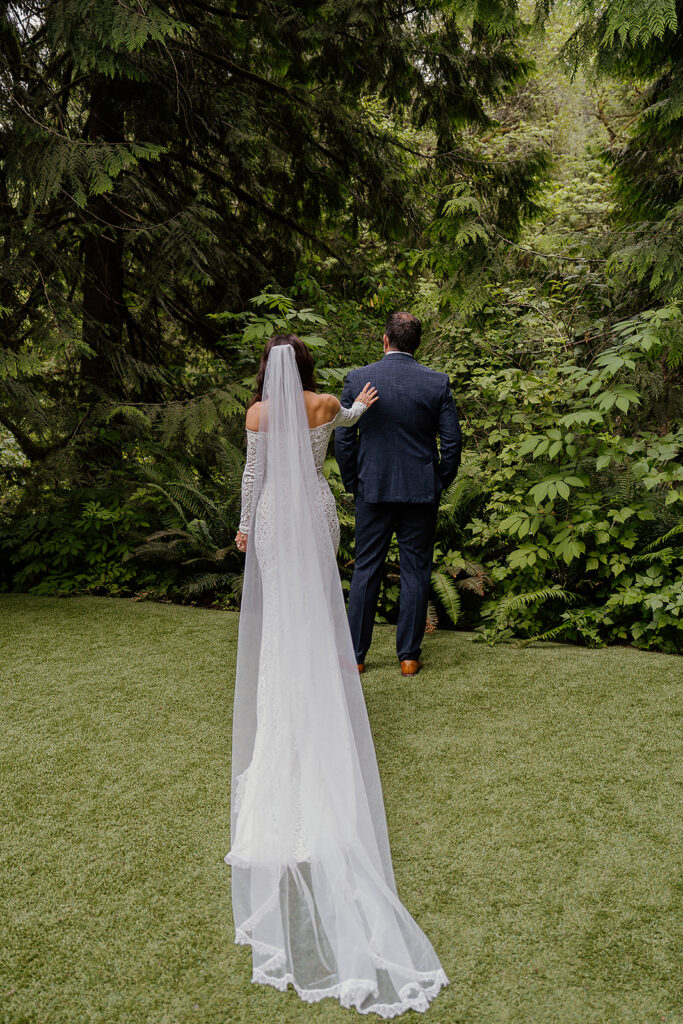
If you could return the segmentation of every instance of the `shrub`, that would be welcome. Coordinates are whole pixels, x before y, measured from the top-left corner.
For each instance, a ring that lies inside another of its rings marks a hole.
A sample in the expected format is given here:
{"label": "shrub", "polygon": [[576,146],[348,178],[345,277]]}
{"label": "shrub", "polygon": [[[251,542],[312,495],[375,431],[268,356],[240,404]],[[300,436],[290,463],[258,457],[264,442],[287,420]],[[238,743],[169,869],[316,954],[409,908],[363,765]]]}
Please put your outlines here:
{"label": "shrub", "polygon": [[[466,465],[486,489],[486,499],[464,528],[469,536],[462,551],[483,561],[497,588],[483,603],[481,633],[486,640],[556,638],[592,644],[621,641],[672,652],[680,645],[681,589],[681,532],[679,526],[683,467],[678,459],[683,439],[683,429],[663,423],[659,430],[652,429],[654,404],[661,399],[661,388],[645,395],[648,378],[665,375],[680,353],[681,315],[677,305],[647,312],[615,325],[608,343],[582,365],[577,355],[568,357],[563,345],[545,345],[542,357],[523,366],[502,365],[461,344],[458,356],[441,358],[442,365],[459,383],[470,449]],[[638,411],[650,427],[637,427]]]}

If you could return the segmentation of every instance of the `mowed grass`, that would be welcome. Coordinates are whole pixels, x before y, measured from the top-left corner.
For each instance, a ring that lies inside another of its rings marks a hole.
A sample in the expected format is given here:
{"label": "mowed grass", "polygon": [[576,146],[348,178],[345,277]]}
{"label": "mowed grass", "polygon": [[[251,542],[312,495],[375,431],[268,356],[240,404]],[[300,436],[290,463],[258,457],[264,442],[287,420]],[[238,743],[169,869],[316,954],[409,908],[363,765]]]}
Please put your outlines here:
{"label": "mowed grass", "polygon": [[[378,626],[363,683],[381,771],[399,895],[435,944],[451,982],[422,1019],[437,1024],[654,1024],[683,1021],[680,981],[681,864],[680,711],[683,662],[674,657],[616,648],[596,651],[547,644],[524,650],[475,644],[467,634],[439,632],[426,641],[426,667],[414,680],[399,677],[391,628]],[[231,710],[238,620],[236,614],[100,598],[56,599],[0,595],[2,898],[0,913],[0,1019],[5,1024],[278,1024],[351,1021],[354,1017],[331,1000],[308,1006],[294,996],[251,984],[251,952],[233,944],[227,865]]]}

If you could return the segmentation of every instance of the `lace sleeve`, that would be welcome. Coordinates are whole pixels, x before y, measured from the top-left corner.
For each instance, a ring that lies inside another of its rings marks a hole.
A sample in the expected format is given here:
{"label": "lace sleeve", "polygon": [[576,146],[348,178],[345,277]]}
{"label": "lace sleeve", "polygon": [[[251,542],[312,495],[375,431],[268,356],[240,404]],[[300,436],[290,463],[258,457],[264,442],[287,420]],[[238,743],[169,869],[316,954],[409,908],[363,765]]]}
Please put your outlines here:
{"label": "lace sleeve", "polygon": [[349,410],[341,405],[337,414],[331,422],[332,427],[342,426],[345,427],[351,427],[358,421],[368,407],[362,402],[355,401]]}
{"label": "lace sleeve", "polygon": [[250,529],[251,521],[253,488],[256,462],[256,450],[258,435],[256,431],[247,430],[247,449],[246,460],[242,478],[241,503],[241,510],[239,528],[240,532],[248,534]]}

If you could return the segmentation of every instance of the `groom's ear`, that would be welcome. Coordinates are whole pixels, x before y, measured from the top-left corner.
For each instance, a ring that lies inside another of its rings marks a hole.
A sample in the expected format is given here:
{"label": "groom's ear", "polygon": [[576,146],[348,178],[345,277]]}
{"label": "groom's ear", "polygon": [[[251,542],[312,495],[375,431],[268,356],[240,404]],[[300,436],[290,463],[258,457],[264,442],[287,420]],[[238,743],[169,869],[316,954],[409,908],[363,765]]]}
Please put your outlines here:
{"label": "groom's ear", "polygon": [[386,332],[383,336],[383,341],[384,351],[386,352],[389,346],[389,340],[387,335]]}

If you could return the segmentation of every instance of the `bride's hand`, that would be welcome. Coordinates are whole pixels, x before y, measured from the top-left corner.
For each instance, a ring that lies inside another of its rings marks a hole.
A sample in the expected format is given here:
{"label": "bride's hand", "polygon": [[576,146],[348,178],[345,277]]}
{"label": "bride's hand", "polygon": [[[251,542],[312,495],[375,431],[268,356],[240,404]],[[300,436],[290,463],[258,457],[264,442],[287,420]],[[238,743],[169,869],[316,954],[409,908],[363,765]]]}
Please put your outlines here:
{"label": "bride's hand", "polygon": [[235,542],[238,549],[242,552],[246,552],[248,539],[248,535],[240,531],[238,531],[235,537]]}
{"label": "bride's hand", "polygon": [[376,389],[368,382],[355,400],[356,402],[360,402],[368,407],[378,400],[379,396]]}

